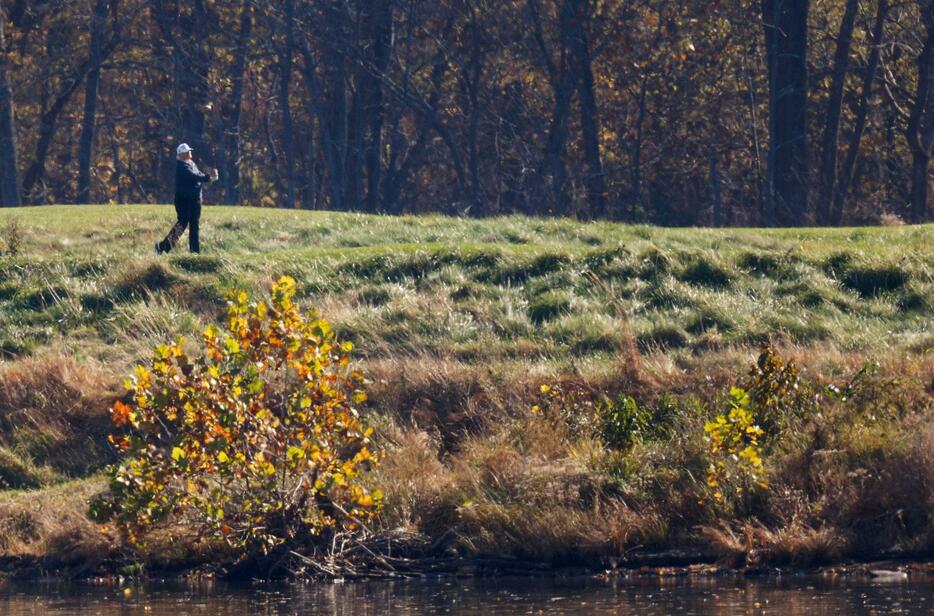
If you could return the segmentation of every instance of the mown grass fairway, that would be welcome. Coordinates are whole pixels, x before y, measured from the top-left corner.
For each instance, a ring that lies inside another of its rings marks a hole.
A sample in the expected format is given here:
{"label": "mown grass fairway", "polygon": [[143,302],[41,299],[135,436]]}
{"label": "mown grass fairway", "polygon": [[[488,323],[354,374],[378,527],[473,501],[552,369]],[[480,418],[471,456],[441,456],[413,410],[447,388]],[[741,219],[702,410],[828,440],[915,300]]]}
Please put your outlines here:
{"label": "mown grass fairway", "polygon": [[[437,538],[454,528],[458,550],[559,562],[590,561],[636,546],[667,546],[706,540],[733,558],[766,547],[775,561],[880,553],[896,544],[915,551],[934,545],[934,503],[932,395],[934,388],[934,226],[837,229],[674,229],[514,217],[478,220],[212,207],[203,211],[201,256],[180,252],[157,258],[152,247],[174,221],[171,206],[60,206],[0,211],[0,483],[0,554],[46,558],[52,565],[97,558],[113,544],[81,516],[103,466],[114,458],[103,439],[108,430],[107,408],[121,393],[121,380],[155,345],[183,334],[193,347],[206,325],[222,320],[227,294],[238,287],[260,294],[281,274],[296,278],[302,305],[317,310],[356,345],[354,353],[371,384],[369,413],[384,446],[383,465],[372,477],[388,495],[384,523]],[[766,458],[770,486],[763,494],[719,508],[703,502],[706,462],[703,423],[722,410],[726,393],[747,374],[760,346],[769,343],[797,362],[821,399],[821,415],[803,418],[800,430],[777,437]],[[592,408],[560,427],[528,414],[544,382],[610,400],[632,395],[654,428],[617,449],[596,432]],[[153,562],[198,562],[215,547],[153,543]],[[29,513],[35,488],[55,509]],[[820,389],[830,383],[845,388],[839,397]]]}
{"label": "mown grass fairway", "polygon": [[8,358],[59,343],[121,365],[159,339],[197,332],[223,308],[226,292],[239,286],[257,290],[282,273],[294,276],[302,284],[304,301],[317,307],[368,355],[431,352],[478,362],[491,359],[592,357],[616,352],[625,325],[633,330],[642,348],[701,350],[733,344],[757,345],[770,338],[801,344],[826,343],[848,350],[900,349],[921,352],[933,345],[930,317],[934,295],[934,226],[851,229],[757,230],[670,229],[514,217],[480,220],[429,217],[398,217],[217,207],[206,208],[204,219],[205,254],[191,257],[185,250],[157,259],[151,246],[172,223],[171,206],[44,207],[0,212],[0,229],[15,221],[21,231],[21,252],[0,264],[0,348]]}

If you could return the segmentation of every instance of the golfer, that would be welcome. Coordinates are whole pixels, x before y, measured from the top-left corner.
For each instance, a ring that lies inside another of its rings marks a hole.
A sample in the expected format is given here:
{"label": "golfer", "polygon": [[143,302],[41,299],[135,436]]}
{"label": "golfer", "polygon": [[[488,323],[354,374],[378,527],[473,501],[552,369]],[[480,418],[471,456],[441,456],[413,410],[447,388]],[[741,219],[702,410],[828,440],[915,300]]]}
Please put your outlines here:
{"label": "golfer", "polygon": [[168,234],[165,239],[155,245],[156,255],[171,251],[187,227],[189,231],[189,248],[192,253],[200,253],[199,236],[199,224],[202,201],[202,184],[217,181],[218,173],[216,169],[210,175],[201,173],[192,159],[192,149],[187,143],[182,143],[177,147],[176,176],[176,186],[174,202],[177,217],[177,221]]}

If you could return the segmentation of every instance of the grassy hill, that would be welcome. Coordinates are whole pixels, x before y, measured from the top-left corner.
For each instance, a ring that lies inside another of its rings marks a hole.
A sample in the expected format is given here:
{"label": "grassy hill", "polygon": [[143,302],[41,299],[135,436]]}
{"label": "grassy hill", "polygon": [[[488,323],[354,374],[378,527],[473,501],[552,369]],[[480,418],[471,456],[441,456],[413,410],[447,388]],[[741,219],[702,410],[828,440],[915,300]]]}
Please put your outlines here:
{"label": "grassy hill", "polygon": [[204,211],[205,254],[192,258],[184,247],[171,257],[155,258],[151,246],[170,226],[173,211],[165,206],[96,206],[0,210],[0,230],[14,220],[19,232],[20,253],[0,263],[0,349],[9,357],[67,341],[80,340],[81,350],[111,361],[175,333],[193,333],[215,318],[228,290],[241,286],[257,289],[280,274],[290,274],[302,283],[304,298],[336,323],[370,357],[388,353],[441,353],[468,360],[589,357],[615,352],[626,322],[643,348],[695,351],[737,344],[758,344],[770,337],[800,344],[829,343],[846,350],[925,349],[933,345],[930,317],[934,292],[934,226],[854,229],[756,230],[670,229],[517,217],[477,220],[430,217],[395,217],[214,207]]}
{"label": "grassy hill", "polygon": [[[102,484],[96,474],[113,455],[105,445],[108,406],[119,393],[122,377],[157,344],[181,334],[195,341],[205,326],[222,318],[227,292],[240,287],[259,293],[283,273],[298,279],[302,304],[317,309],[349,340],[371,384],[371,416],[383,439],[386,458],[374,479],[387,487],[386,523],[439,537],[452,527],[461,539],[458,550],[552,560],[594,559],[637,545],[669,545],[698,540],[697,525],[708,527],[707,540],[732,555],[753,549],[744,539],[812,555],[874,553],[896,545],[931,546],[934,476],[921,468],[934,446],[931,393],[934,388],[934,226],[839,229],[676,229],[516,217],[479,220],[210,207],[202,215],[202,256],[178,252],[157,258],[151,247],[170,227],[174,213],[170,206],[60,206],[0,211],[0,481],[11,489],[0,494],[0,555],[82,560],[112,544],[82,517],[84,499]],[[795,437],[776,442],[769,465],[773,478],[762,502],[728,514],[736,524],[759,529],[746,535],[717,526],[723,513],[697,503],[705,474],[703,422],[723,406],[724,393],[747,373],[759,347],[769,342],[801,367],[803,378],[817,389],[832,383],[855,388],[844,401],[825,399],[821,422],[809,420]],[[633,396],[661,431],[617,451],[587,431],[544,425],[527,414],[542,383],[557,383],[591,398]],[[197,559],[190,545],[186,553],[154,549],[153,559]],[[801,541],[796,551],[783,543]]]}

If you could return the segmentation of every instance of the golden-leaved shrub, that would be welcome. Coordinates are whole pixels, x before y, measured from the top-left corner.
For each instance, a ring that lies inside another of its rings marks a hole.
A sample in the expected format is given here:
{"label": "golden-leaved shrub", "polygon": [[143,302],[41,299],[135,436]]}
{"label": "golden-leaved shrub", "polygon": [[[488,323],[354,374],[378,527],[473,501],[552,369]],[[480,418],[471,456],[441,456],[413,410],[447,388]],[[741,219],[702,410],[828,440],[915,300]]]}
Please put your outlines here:
{"label": "golden-leaved shrub", "polygon": [[276,546],[310,541],[326,527],[359,528],[380,510],[382,495],[378,490],[370,491],[358,480],[361,472],[377,462],[370,439],[372,430],[361,421],[356,407],[365,400],[362,375],[350,367],[351,343],[340,343],[326,320],[302,313],[294,302],[295,281],[285,276],[274,285],[270,297],[254,302],[244,290],[231,293],[225,330],[209,327],[203,335],[203,354],[190,357],[182,340],[158,347],[149,362],[139,365],[126,383],[130,396],[112,407],[112,420],[118,432],[109,438],[124,456],[110,470],[110,491],[92,503],[92,517],[112,523],[131,543],[140,543],[155,525],[181,518],[207,534],[220,537],[245,554],[270,553]]}

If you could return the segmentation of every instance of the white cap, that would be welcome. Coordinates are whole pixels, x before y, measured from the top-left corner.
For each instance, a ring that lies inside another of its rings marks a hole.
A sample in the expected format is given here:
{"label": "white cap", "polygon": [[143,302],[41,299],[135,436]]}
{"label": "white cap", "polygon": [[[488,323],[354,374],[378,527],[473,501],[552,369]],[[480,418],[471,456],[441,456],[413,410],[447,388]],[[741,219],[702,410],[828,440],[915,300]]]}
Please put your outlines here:
{"label": "white cap", "polygon": [[179,155],[193,151],[191,147],[186,143],[183,143],[178,146],[176,151],[177,155]]}

